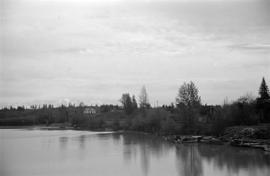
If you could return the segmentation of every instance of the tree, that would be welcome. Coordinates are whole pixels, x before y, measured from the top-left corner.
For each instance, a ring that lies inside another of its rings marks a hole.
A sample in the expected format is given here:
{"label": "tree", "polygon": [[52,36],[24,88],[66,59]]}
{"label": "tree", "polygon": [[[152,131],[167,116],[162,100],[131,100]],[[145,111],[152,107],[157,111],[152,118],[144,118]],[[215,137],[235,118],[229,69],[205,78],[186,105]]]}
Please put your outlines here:
{"label": "tree", "polygon": [[123,93],[120,101],[122,104],[126,113],[129,114],[131,114],[133,111],[133,106],[131,98],[129,94],[130,93],[125,93],[124,95]]}
{"label": "tree", "polygon": [[237,102],[239,103],[246,104],[250,104],[254,102],[255,100],[254,96],[250,93],[246,93],[243,97],[242,95],[239,99],[238,97]]}
{"label": "tree", "polygon": [[145,109],[145,108],[149,108],[150,106],[147,93],[145,86],[143,86],[141,90],[141,92],[139,98],[140,108]]}
{"label": "tree", "polygon": [[190,83],[183,82],[185,83],[179,88],[178,95],[176,99],[176,102],[178,106],[180,105],[184,105],[190,107],[195,107],[201,104],[201,99],[199,95],[198,94],[198,89],[192,81],[190,81]]}
{"label": "tree", "polygon": [[134,95],[132,97],[132,104],[133,110],[137,109],[138,107],[136,99]]}
{"label": "tree", "polygon": [[259,89],[259,93],[260,97],[258,98],[257,99],[257,103],[256,107],[258,112],[259,112],[260,116],[260,121],[263,122],[270,122],[270,96],[268,86],[267,86],[264,78],[263,78]]}
{"label": "tree", "polygon": [[266,100],[270,98],[268,86],[266,84],[264,77],[263,77],[259,90],[260,99],[265,100]]}
{"label": "tree", "polygon": [[79,107],[85,107],[85,104],[82,102],[80,102],[79,105]]}
{"label": "tree", "polygon": [[198,94],[198,89],[192,81],[188,82],[190,83],[183,82],[185,83],[179,88],[178,95],[176,99],[176,104],[178,108],[179,116],[185,122],[184,125],[184,129],[186,133],[196,133],[197,128],[196,127],[196,120],[198,116],[199,112],[199,108],[201,104],[201,100],[199,95]]}
{"label": "tree", "polygon": [[235,101],[235,102],[230,105],[231,108],[228,110],[231,110],[231,114],[230,115],[232,119],[232,122],[236,124],[237,125],[247,125],[256,124],[256,123],[259,119],[259,118],[255,111],[256,102],[252,95],[253,94],[247,93],[246,95],[242,96]]}

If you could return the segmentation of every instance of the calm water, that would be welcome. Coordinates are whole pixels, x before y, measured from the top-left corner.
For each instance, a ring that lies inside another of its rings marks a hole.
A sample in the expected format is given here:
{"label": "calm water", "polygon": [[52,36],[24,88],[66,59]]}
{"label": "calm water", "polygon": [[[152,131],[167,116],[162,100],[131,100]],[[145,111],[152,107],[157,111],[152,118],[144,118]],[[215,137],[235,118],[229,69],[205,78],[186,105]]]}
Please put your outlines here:
{"label": "calm water", "polygon": [[260,150],[209,145],[203,145],[193,144],[176,146],[153,136],[138,134],[102,133],[83,131],[71,131],[73,130],[61,131],[31,130],[14,129],[0,129],[0,176],[39,176],[43,175],[64,176],[84,175],[91,176],[159,176],[229,176],[268,176],[270,172],[270,156]]}

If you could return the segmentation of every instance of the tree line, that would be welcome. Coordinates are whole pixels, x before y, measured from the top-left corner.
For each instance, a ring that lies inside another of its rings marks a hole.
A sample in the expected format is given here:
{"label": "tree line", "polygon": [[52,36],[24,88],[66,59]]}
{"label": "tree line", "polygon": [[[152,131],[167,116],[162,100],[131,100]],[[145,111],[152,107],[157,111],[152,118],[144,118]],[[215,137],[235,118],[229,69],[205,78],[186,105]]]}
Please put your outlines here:
{"label": "tree line", "polygon": [[[177,133],[198,134],[203,133],[220,134],[226,127],[238,125],[256,125],[260,123],[270,123],[270,102],[269,89],[264,78],[263,78],[258,92],[259,96],[255,98],[249,94],[240,97],[231,103],[226,102],[222,105],[202,105],[198,87],[192,81],[183,83],[178,90],[178,93],[175,102],[168,105],[164,105],[161,107],[151,108],[145,87],[143,87],[139,98],[139,108],[133,104],[137,104],[134,96],[130,97],[129,93],[122,94],[121,102],[127,115],[131,116],[131,130],[139,130],[151,132],[155,131],[159,132],[165,129],[171,133]],[[152,112],[154,108],[156,111]],[[149,122],[149,124],[145,123]]]}
{"label": "tree line", "polygon": [[202,105],[199,93],[199,89],[193,81],[185,82],[179,87],[177,96],[174,103],[167,105],[163,105],[159,107],[151,107],[148,94],[145,86],[142,87],[137,101],[135,96],[128,93],[123,93],[120,98],[121,106],[115,105],[96,105],[91,107],[98,111],[94,114],[85,114],[85,108],[90,107],[81,102],[78,106],[72,104],[55,107],[52,105],[45,105],[41,106],[33,105],[29,109],[22,106],[16,108],[12,107],[8,108],[4,108],[0,110],[0,125],[34,125],[43,124],[50,125],[56,123],[66,123],[75,127],[81,127],[91,129],[135,130],[153,133],[168,134],[220,134],[227,127],[237,125],[255,125],[261,123],[270,123],[270,102],[269,89],[264,78],[263,78],[258,91],[258,97],[254,98],[248,94],[240,97],[236,100],[230,103],[225,102],[223,105]]}

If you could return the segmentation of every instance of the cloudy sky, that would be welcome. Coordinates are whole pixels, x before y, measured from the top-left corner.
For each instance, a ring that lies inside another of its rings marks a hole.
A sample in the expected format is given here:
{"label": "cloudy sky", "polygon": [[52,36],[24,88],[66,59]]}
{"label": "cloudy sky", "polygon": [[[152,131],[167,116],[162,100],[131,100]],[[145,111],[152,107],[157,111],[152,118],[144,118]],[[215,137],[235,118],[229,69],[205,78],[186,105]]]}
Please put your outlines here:
{"label": "cloudy sky", "polygon": [[151,103],[159,100],[159,104],[174,102],[178,89],[183,82],[193,80],[198,87],[203,103],[214,104],[222,104],[226,96],[231,101],[247,93],[251,93],[256,96],[263,75],[270,86],[270,0],[264,0],[112,0],[0,0],[0,106],[27,104],[59,103],[65,100],[75,102],[83,101],[87,104],[118,103],[122,93],[128,92],[137,96],[142,86],[146,86]]}

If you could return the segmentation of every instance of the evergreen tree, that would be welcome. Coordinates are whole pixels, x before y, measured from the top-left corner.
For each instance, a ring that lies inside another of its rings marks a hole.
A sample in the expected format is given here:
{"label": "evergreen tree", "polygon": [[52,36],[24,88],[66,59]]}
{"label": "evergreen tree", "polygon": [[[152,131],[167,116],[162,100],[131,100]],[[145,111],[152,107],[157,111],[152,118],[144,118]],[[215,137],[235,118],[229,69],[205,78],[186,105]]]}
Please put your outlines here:
{"label": "evergreen tree", "polygon": [[256,107],[258,112],[259,112],[260,117],[260,121],[263,122],[270,122],[270,98],[268,86],[267,86],[264,78],[263,78],[259,89],[259,93],[260,97],[258,98],[257,99],[257,103]]}
{"label": "evergreen tree", "polygon": [[269,90],[267,85],[266,84],[264,77],[263,77],[259,90],[260,99],[265,100],[270,98],[269,94]]}

